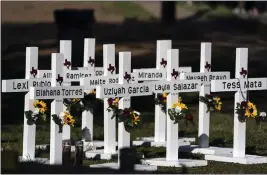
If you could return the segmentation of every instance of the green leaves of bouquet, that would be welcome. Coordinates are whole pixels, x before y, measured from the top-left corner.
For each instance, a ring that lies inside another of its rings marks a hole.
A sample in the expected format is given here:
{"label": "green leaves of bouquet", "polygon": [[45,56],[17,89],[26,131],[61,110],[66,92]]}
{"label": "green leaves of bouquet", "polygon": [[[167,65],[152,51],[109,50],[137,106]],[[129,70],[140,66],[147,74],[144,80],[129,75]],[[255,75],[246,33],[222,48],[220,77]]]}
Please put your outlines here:
{"label": "green leaves of bouquet", "polygon": [[33,104],[34,108],[33,112],[32,110],[26,111],[24,112],[27,119],[27,124],[30,125],[36,124],[37,121],[40,121],[41,118],[43,121],[46,121],[46,118],[47,106],[45,102],[37,100],[35,100]]}
{"label": "green leaves of bouquet", "polygon": [[59,133],[62,133],[63,125],[69,125],[73,127],[74,127],[75,119],[74,121],[73,116],[71,116],[69,112],[65,111],[66,112],[61,112],[59,115],[55,114],[53,114],[51,115],[53,119],[53,120],[55,123],[56,124],[59,126]]}
{"label": "green leaves of bouquet", "polygon": [[168,109],[168,113],[171,120],[174,121],[174,124],[180,123],[178,122],[184,119],[186,126],[188,121],[192,123],[194,125],[193,119],[193,115],[190,112],[187,106],[183,103],[182,102],[181,96],[180,98],[179,96],[178,102],[173,104],[172,108],[170,109]]}
{"label": "green leaves of bouquet", "polygon": [[125,129],[127,132],[131,132],[132,130],[133,129],[139,126],[140,122],[140,113],[136,111],[134,111],[131,107],[129,108],[119,109],[118,107],[120,98],[114,98],[116,99],[110,98],[108,100],[109,107],[106,109],[110,112],[113,112],[112,117],[111,116],[112,120],[115,116],[116,118],[118,123],[119,123],[123,122],[124,124]]}
{"label": "green leaves of bouquet", "polygon": [[84,93],[84,98],[80,99],[64,99],[63,103],[67,108],[68,111],[74,116],[78,116],[81,112],[86,111],[87,111],[91,108],[94,108],[96,104],[97,100],[96,96],[96,92],[95,89],[88,93]]}
{"label": "green leaves of bouquet", "polygon": [[199,100],[207,105],[207,109],[206,113],[210,112],[211,111],[218,110],[216,111],[221,111],[222,107],[222,103],[220,98],[218,97],[214,97],[211,95],[207,94],[206,93],[204,97],[202,96],[200,96]]}
{"label": "green leaves of bouquet", "polygon": [[153,100],[155,100],[155,104],[160,106],[162,111],[166,112],[166,105],[167,97],[168,93],[163,92],[162,94],[157,94],[157,97]]}

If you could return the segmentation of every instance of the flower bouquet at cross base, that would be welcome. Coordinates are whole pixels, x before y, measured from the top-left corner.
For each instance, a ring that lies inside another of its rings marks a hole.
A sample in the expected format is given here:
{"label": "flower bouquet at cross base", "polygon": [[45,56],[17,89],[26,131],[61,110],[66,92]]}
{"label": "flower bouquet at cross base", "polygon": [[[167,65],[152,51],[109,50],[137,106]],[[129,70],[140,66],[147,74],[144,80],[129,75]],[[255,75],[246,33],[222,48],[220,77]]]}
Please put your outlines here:
{"label": "flower bouquet at cross base", "polygon": [[140,119],[140,113],[134,110],[130,107],[128,108],[120,109],[118,108],[119,102],[119,100],[122,98],[118,98],[112,99],[114,98],[109,98],[108,101],[109,107],[106,109],[110,112],[113,112],[112,117],[111,116],[112,120],[115,116],[116,118],[118,123],[123,122],[124,124],[125,129],[127,132],[131,132],[133,130],[131,129],[137,128],[140,124],[141,120]]}
{"label": "flower bouquet at cross base", "polygon": [[213,110],[221,111],[222,107],[222,103],[220,97],[215,97],[211,95],[207,94],[204,95],[206,96],[200,96],[199,100],[207,105],[207,111],[205,112],[215,111]]}
{"label": "flower bouquet at cross base", "polygon": [[155,104],[160,106],[162,111],[166,112],[166,107],[167,95],[169,94],[164,92],[160,94],[157,94],[157,97],[153,100],[155,100]]}
{"label": "flower bouquet at cross base", "polygon": [[250,101],[242,101],[241,103],[237,103],[236,110],[237,115],[238,113],[238,120],[241,122],[246,122],[247,120],[247,119],[251,118],[256,120],[256,123],[257,125],[261,123],[259,122],[265,122],[267,121],[266,116],[266,112],[259,112],[255,104]]}
{"label": "flower bouquet at cross base", "polygon": [[98,99],[96,97],[96,91],[95,89],[87,93],[84,93],[84,98],[80,99],[74,98],[76,99],[64,99],[63,102],[67,109],[71,114],[71,115],[75,116],[79,116],[81,112],[86,111],[87,111],[91,108],[94,108]]}
{"label": "flower bouquet at cross base", "polygon": [[27,119],[27,124],[30,125],[36,124],[37,121],[40,121],[41,118],[43,121],[46,121],[47,113],[46,115],[47,111],[47,106],[45,102],[43,101],[35,100],[33,104],[34,110],[32,111],[33,110],[26,111],[24,112]]}
{"label": "flower bouquet at cross base", "polygon": [[73,127],[74,127],[75,120],[74,120],[73,116],[71,116],[69,112],[65,111],[63,112],[62,112],[58,115],[55,114],[51,115],[53,119],[53,120],[59,127],[59,133],[62,133],[63,125],[69,125]]}
{"label": "flower bouquet at cross base", "polygon": [[182,99],[183,98],[179,97],[178,102],[173,104],[171,109],[168,109],[168,113],[171,120],[174,121],[174,124],[179,123],[180,120],[184,120],[186,125],[188,124],[188,122],[192,123],[194,126],[193,116],[190,112],[187,106],[183,103],[182,104]]}

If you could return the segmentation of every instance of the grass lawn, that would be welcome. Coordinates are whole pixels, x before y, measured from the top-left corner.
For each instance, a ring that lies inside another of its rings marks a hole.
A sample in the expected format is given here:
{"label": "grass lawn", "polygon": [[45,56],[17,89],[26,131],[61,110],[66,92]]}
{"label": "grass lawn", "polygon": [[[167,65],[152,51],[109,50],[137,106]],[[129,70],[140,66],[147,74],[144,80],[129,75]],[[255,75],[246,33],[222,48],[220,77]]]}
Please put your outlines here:
{"label": "grass lawn", "polygon": [[[229,112],[222,111],[221,113],[211,113],[210,145],[215,146],[232,147],[233,141],[233,115]],[[210,161],[209,162],[207,167],[191,168],[187,169],[186,172],[191,173],[262,173],[267,172],[267,164],[255,165],[243,165],[227,163],[223,163]],[[247,146],[246,153],[267,156],[267,144],[266,140],[267,136],[267,124],[263,122],[260,126],[256,126],[254,120],[247,121]],[[16,150],[21,154],[22,148],[22,134],[23,132],[22,125],[4,125],[2,128],[2,148],[10,148]],[[143,124],[140,129],[133,131],[130,138],[134,139],[141,136],[153,136],[154,128],[153,118],[153,113],[144,113],[144,117]],[[165,148],[161,147],[156,148],[150,147],[137,147],[137,151],[143,153],[146,158],[163,157],[165,156]],[[49,143],[49,124],[37,126],[37,131],[36,144],[42,144]],[[194,137],[197,136],[197,117],[195,126],[191,125],[187,127],[181,123],[179,127],[179,136],[190,136]],[[184,169],[180,168],[160,167],[159,166],[158,173],[185,173]],[[99,125],[95,125],[94,132],[95,139],[103,139],[103,126]],[[72,129],[72,139],[81,139],[80,126],[77,126]],[[194,155],[186,153],[182,153],[178,156],[182,158],[186,157],[199,159],[203,159],[203,155]],[[103,160],[100,161],[96,160],[84,160],[84,165],[108,162]],[[45,152],[36,150],[36,156],[41,157],[49,157],[49,152]],[[197,116],[197,105],[189,105],[194,115]],[[95,116],[101,121],[101,117]]]}

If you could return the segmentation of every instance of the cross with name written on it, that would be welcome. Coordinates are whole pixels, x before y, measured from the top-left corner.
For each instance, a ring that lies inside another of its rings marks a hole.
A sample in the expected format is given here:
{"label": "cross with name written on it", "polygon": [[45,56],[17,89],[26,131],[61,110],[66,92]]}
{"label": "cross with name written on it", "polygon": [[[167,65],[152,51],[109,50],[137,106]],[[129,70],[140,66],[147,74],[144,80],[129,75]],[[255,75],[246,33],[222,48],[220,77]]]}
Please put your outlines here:
{"label": "cross with name written on it", "polygon": [[[66,80],[73,81],[79,81],[81,77],[82,78],[85,78],[95,76],[102,76],[103,74],[103,68],[101,67],[95,67],[94,69],[95,74],[93,75],[92,76],[92,71],[88,70],[88,68],[83,67],[79,67],[77,68],[71,68],[74,70],[66,70],[65,69],[63,78]],[[51,78],[52,74],[50,70],[38,70],[38,77],[43,78]]]}
{"label": "cross with name written on it", "polygon": [[[158,82],[151,82],[154,86],[153,92],[160,93],[164,92],[169,93],[167,96],[167,101],[166,108],[169,109],[173,108],[173,104],[177,103],[179,96],[179,92],[199,92],[201,85],[201,80],[183,80],[177,79],[177,72],[179,72],[179,49],[171,49],[167,51],[167,58],[169,65],[167,65],[167,80]],[[178,139],[179,123],[175,123],[171,118],[169,113],[167,113],[166,121],[167,125],[166,130],[167,130],[166,135],[166,158],[157,158],[141,160],[143,164],[158,166],[184,167],[188,167],[193,165],[196,166],[206,166],[208,161],[203,160],[179,159],[178,152],[179,144]]]}
{"label": "cross with name written on it", "polygon": [[[236,110],[237,104],[243,101],[247,101],[248,97],[247,92],[250,90],[267,90],[267,78],[248,78],[248,73],[247,69],[248,65],[248,48],[236,48],[236,60],[235,79],[223,80],[211,80],[211,92],[219,92],[232,91],[236,92],[235,95],[235,99],[234,104]],[[242,122],[238,120],[238,114],[234,112],[234,130],[233,151],[232,155],[221,154],[223,155],[206,155],[205,158],[207,160],[216,160],[226,162],[232,162],[245,164],[262,163],[267,163],[267,158],[265,157],[249,155],[246,155],[246,122]]]}
{"label": "cross with name written on it", "polygon": [[[44,88],[36,87],[30,87],[30,99],[54,99],[54,100],[51,104],[51,115],[55,114],[58,115],[64,110],[63,107],[63,99],[66,98],[83,98],[84,96],[84,88],[81,86],[63,86],[64,82],[64,78],[62,77],[63,69],[63,65],[62,67],[64,56],[64,55],[60,53],[53,53],[52,56],[52,72],[51,87]],[[54,122],[52,117],[51,116],[50,133],[50,164],[62,164],[62,133],[59,132],[59,126]]]}
{"label": "cross with name written on it", "polygon": [[[190,80],[201,80],[202,83],[199,95],[200,96],[210,95],[210,81],[213,80],[225,80],[230,78],[230,72],[211,72],[211,43],[207,42],[207,43],[203,42],[202,44],[201,42],[200,72],[181,73],[180,77],[181,79]],[[198,131],[198,147],[203,148],[208,148],[209,146],[210,118],[210,112],[207,112],[207,107],[203,102],[199,102],[199,119],[198,126],[199,124]],[[199,148],[191,150],[193,151],[197,150],[198,151],[204,151],[207,149],[197,149]]]}

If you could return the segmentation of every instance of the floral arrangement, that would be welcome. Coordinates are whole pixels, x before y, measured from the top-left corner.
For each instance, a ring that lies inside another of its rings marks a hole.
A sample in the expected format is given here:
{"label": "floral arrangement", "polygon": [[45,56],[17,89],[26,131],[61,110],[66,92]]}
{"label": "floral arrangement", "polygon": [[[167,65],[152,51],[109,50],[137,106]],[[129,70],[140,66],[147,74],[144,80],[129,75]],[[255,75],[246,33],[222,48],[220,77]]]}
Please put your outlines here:
{"label": "floral arrangement", "polygon": [[116,117],[117,118],[117,122],[123,122],[126,131],[129,132],[133,129],[139,126],[141,120],[140,119],[140,113],[134,110],[130,107],[130,108],[119,109],[118,107],[120,98],[110,98],[109,97],[108,102],[109,107],[106,109],[110,112],[113,112],[112,118]]}
{"label": "floral arrangement", "polygon": [[73,116],[70,115],[70,113],[65,111],[66,112],[62,112],[58,115],[54,114],[52,116],[53,120],[59,127],[59,133],[63,133],[62,132],[63,125],[69,125],[73,127],[74,127],[75,120],[74,120]]}
{"label": "floral arrangement", "polygon": [[80,112],[87,111],[91,108],[93,108],[95,107],[95,103],[98,99],[96,97],[96,91],[95,89],[87,93],[84,93],[84,98],[80,99],[74,98],[76,99],[64,99],[63,103],[67,108],[67,109],[72,115],[77,116]]}
{"label": "floral arrangement", "polygon": [[47,110],[47,106],[45,102],[43,101],[35,100],[33,104],[34,110],[25,111],[25,115],[27,119],[27,124],[29,125],[36,124],[37,121],[41,119],[44,121],[46,120],[47,113],[46,115]]}
{"label": "floral arrangement", "polygon": [[252,118],[256,120],[256,123],[257,125],[261,123],[259,122],[267,122],[266,112],[259,112],[255,104],[250,101],[242,101],[241,103],[237,103],[236,110],[237,115],[238,113],[238,118],[240,122],[244,122],[248,120],[246,119]]}
{"label": "floral arrangement", "polygon": [[251,118],[256,119],[258,116],[258,111],[255,104],[249,101],[242,101],[241,103],[237,103],[236,110],[237,115],[238,113],[238,118],[240,122],[244,122],[249,118]]}
{"label": "floral arrangement", "polygon": [[222,103],[220,97],[215,97],[211,95],[207,94],[204,95],[206,96],[200,96],[199,100],[207,105],[207,111],[205,112],[215,111],[213,110],[221,111],[222,107]]}
{"label": "floral arrangement", "polygon": [[160,106],[162,110],[162,111],[166,112],[166,105],[167,97],[168,93],[163,92],[162,94],[157,94],[157,97],[155,99],[155,104]]}
{"label": "floral arrangement", "polygon": [[194,124],[193,120],[193,116],[190,112],[187,106],[183,103],[182,104],[182,99],[183,98],[179,97],[178,102],[173,104],[173,105],[171,109],[168,109],[168,112],[170,119],[174,121],[174,124],[178,123],[180,120],[184,119],[187,125],[187,121],[189,121],[193,124]]}

